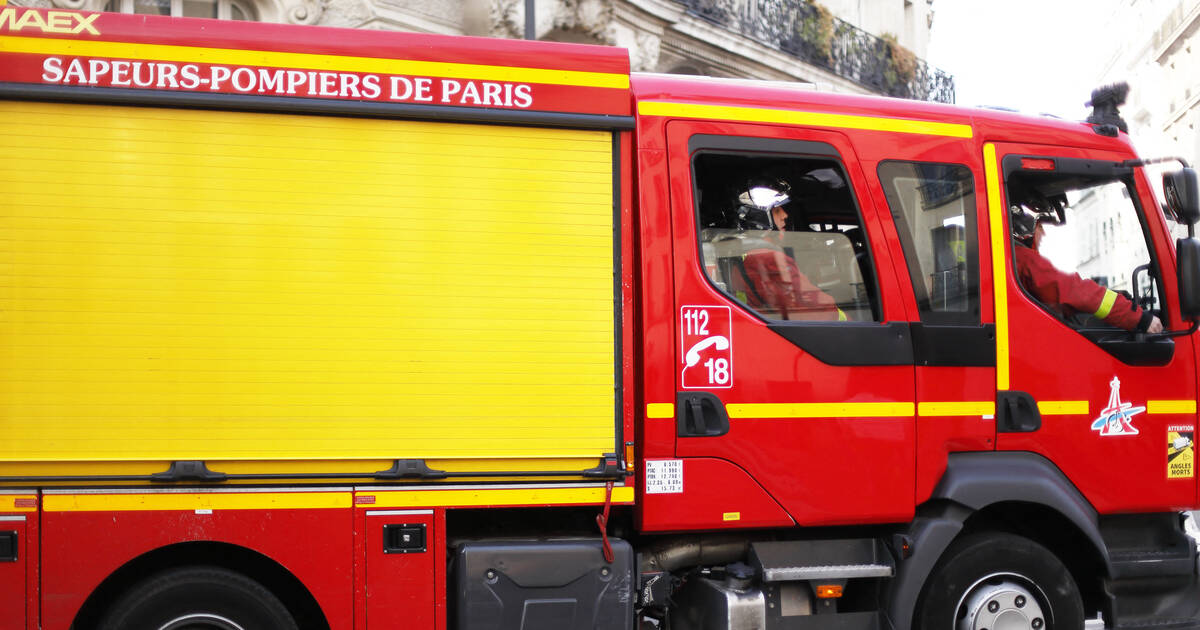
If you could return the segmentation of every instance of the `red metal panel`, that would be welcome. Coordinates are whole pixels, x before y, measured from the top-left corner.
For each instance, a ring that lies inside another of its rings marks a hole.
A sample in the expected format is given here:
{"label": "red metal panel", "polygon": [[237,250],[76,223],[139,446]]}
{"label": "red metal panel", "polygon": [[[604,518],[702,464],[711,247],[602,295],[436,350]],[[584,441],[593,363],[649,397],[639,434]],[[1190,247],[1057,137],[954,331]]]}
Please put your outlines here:
{"label": "red metal panel", "polygon": [[635,467],[631,449],[625,447],[635,444],[638,401],[636,394],[639,388],[636,369],[640,363],[641,349],[636,346],[637,336],[635,280],[637,273],[635,243],[637,239],[634,214],[635,203],[634,184],[636,180],[634,136],[632,132],[618,133],[617,173],[619,178],[620,266],[620,298],[621,302],[620,323],[621,344],[620,371],[621,398],[620,403],[621,450],[618,454],[619,461],[625,461],[629,468]]}
{"label": "red metal panel", "polygon": [[[917,421],[917,450],[915,500],[918,505],[929,498],[945,471],[950,453],[973,451],[989,451],[995,448],[995,420],[993,415],[960,416],[920,416]],[[933,367],[917,366],[917,400],[926,402],[995,401],[995,367]]]}
{"label": "red metal panel", "polygon": [[[640,163],[639,180],[639,253],[641,284],[639,296],[641,308],[641,371],[640,377],[641,405],[638,416],[644,416],[646,404],[673,404],[675,396],[672,371],[660,367],[673,364],[673,311],[669,199],[666,154],[662,151],[641,149],[637,154]],[[641,457],[674,456],[674,418],[665,418],[646,418],[640,428],[639,445],[642,449]]]}
{"label": "red metal panel", "polygon": [[[27,554],[25,592],[26,590],[26,620],[28,630],[38,630],[42,629],[40,609],[41,600],[40,557],[41,540],[40,531],[41,516],[39,511],[27,513],[26,530],[26,540],[23,546]],[[38,497],[33,497],[34,505],[37,505]]]}
{"label": "red metal panel", "polygon": [[795,524],[784,509],[745,471],[730,462],[712,458],[688,458],[678,460],[682,469],[682,492],[644,494],[642,505],[643,519],[642,528],[648,531],[682,530],[706,528],[731,528],[789,526]]}
{"label": "red metal panel", "polygon": [[[434,620],[437,612],[438,591],[444,591],[443,583],[435,578],[438,554],[442,538],[435,524],[434,510],[364,510],[366,583],[364,588],[366,607],[366,628],[383,629],[399,627],[434,629],[437,625]],[[410,553],[384,553],[384,532],[387,525],[424,525],[426,540],[423,550]]]}
{"label": "red metal panel", "polygon": [[446,509],[435,509],[433,522],[434,534],[434,555],[435,613],[434,618],[436,630],[446,630],[448,626],[448,592],[449,586],[447,570],[448,565],[447,556],[448,551],[446,541]]}
{"label": "red metal panel", "polygon": [[0,493],[0,532],[16,532],[16,557],[14,561],[0,561],[0,629],[7,630],[23,629],[36,630],[39,626],[38,571],[38,531],[38,492],[33,489],[2,489]]}
{"label": "red metal panel", "polygon": [[366,587],[367,583],[366,558],[367,551],[366,538],[366,523],[365,510],[355,508],[353,518],[354,536],[353,549],[354,567],[353,571],[354,591],[354,630],[367,630],[367,610]]}
{"label": "red metal panel", "polygon": [[118,511],[43,511],[42,595],[44,630],[67,630],[83,602],[104,579],[125,564],[143,554],[172,544],[195,541],[223,542],[244,547],[267,556],[295,575],[316,598],[333,630],[352,629],[352,554],[353,536],[351,507],[344,508],[298,509],[134,510]]}
{"label": "red metal panel", "polygon": [[36,517],[36,513],[20,514],[0,510],[0,534],[7,536],[13,532],[16,537],[17,551],[15,561],[0,561],[0,630],[24,630],[27,626],[27,606],[29,598],[28,588],[31,584],[28,580],[28,569],[32,565],[29,541],[28,520]]}

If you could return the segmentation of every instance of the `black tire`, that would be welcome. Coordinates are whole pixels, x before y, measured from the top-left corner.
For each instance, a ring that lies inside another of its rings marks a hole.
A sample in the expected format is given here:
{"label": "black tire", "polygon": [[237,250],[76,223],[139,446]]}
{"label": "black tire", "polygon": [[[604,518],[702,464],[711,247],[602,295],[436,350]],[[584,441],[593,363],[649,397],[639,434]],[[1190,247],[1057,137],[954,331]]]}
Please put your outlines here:
{"label": "black tire", "polygon": [[239,630],[297,630],[297,625],[287,609],[279,599],[258,582],[243,575],[223,568],[200,566],[164,571],[141,582],[124,594],[105,615],[98,630]]}
{"label": "black tire", "polygon": [[966,536],[951,545],[936,565],[920,597],[914,628],[921,630],[955,630],[1003,627],[1021,627],[1033,630],[1078,630],[1084,626],[1084,614],[1080,592],[1070,573],[1052,552],[1032,540],[1006,533],[986,533]]}

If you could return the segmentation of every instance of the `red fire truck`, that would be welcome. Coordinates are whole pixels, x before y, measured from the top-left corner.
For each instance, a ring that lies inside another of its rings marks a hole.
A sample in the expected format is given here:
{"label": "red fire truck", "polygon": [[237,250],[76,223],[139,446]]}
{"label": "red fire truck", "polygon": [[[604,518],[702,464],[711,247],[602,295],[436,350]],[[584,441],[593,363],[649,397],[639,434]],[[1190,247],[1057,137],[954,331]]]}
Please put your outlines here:
{"label": "red fire truck", "polygon": [[1183,511],[1199,506],[1195,462],[1200,254],[1196,176],[1186,165],[1152,177],[1121,127],[1118,93],[1099,91],[1088,123],[907,101],[821,93],[786,84],[630,74],[627,53],[614,48],[9,7],[0,7],[0,547],[0,627],[53,630],[478,629],[1042,629],[1200,627],[1196,549]]}

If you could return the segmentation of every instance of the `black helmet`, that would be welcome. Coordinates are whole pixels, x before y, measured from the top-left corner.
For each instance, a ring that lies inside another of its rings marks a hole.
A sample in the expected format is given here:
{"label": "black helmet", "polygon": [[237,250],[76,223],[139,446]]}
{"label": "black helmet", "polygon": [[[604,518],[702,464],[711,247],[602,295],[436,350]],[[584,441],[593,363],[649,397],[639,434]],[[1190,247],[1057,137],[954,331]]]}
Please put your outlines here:
{"label": "black helmet", "polygon": [[738,206],[737,212],[738,226],[740,230],[760,230],[783,229],[783,226],[775,226],[772,216],[772,210],[789,202],[790,187],[785,181],[774,179],[755,179],[749,181],[737,198]]}
{"label": "black helmet", "polygon": [[1066,194],[1060,194],[1048,196],[1043,194],[1030,186],[1024,186],[1014,183],[1009,186],[1010,202],[1010,220],[1013,236],[1019,241],[1029,244],[1032,240],[1038,224],[1061,225],[1065,221]]}
{"label": "black helmet", "polygon": [[1011,227],[1014,238],[1023,243],[1030,244],[1032,240],[1037,227],[1038,219],[1037,215],[1020,206],[1014,205],[1010,207],[1010,219]]}

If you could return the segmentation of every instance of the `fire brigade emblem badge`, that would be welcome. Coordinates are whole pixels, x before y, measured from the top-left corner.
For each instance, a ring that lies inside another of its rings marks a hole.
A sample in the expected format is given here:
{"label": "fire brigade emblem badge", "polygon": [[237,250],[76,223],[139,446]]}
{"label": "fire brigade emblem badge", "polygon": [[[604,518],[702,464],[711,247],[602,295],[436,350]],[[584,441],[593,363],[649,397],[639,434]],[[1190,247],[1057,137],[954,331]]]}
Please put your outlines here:
{"label": "fire brigade emblem badge", "polygon": [[1098,431],[1101,436],[1136,435],[1140,432],[1132,425],[1132,417],[1145,411],[1145,406],[1134,407],[1132,403],[1122,402],[1120,395],[1120,381],[1115,375],[1110,384],[1110,395],[1107,405],[1101,410],[1100,414],[1093,422],[1091,428]]}

